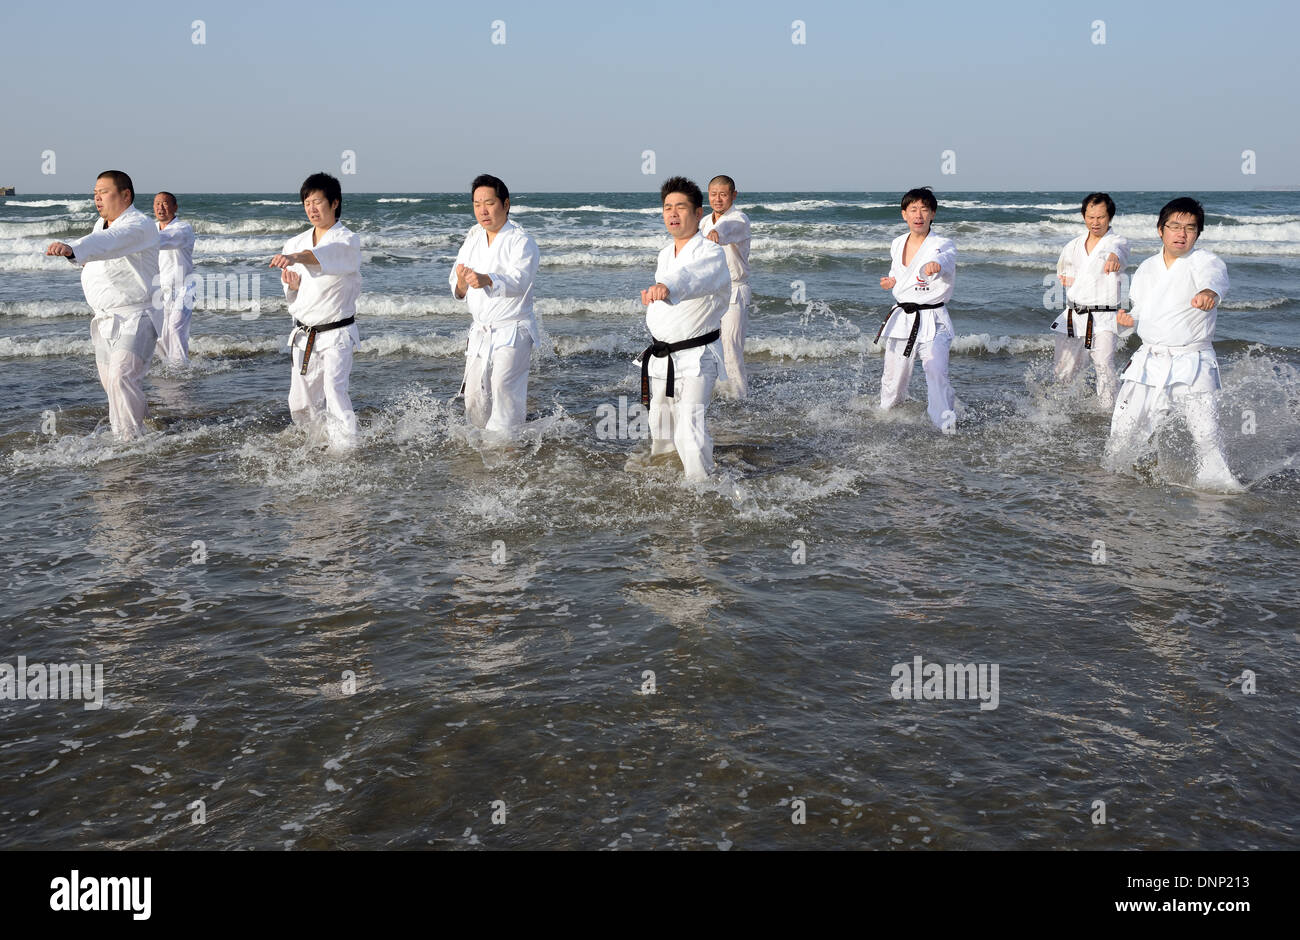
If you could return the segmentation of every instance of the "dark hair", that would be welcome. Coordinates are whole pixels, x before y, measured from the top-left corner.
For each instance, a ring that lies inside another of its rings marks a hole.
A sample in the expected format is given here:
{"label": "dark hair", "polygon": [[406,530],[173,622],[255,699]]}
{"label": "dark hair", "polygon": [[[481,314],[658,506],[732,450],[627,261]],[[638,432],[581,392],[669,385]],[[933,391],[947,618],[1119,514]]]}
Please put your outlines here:
{"label": "dark hair", "polygon": [[176,197],[173,193],[166,191],[161,191],[155,195],[167,197],[173,207],[178,207],[178,201]]}
{"label": "dark hair", "polygon": [[509,200],[510,196],[507,185],[499,178],[489,174],[481,174],[476,177],[471,185],[470,192],[471,200],[475,191],[481,187],[491,187],[498,199],[504,203]]}
{"label": "dark hair", "polygon": [[691,203],[693,209],[700,209],[703,205],[703,195],[699,187],[693,181],[681,176],[675,176],[665,180],[660,189],[661,205],[671,193],[681,193],[687,196]]}
{"label": "dark hair", "polygon": [[901,199],[901,208],[905,211],[912,203],[920,201],[933,212],[937,213],[938,202],[929,186],[909,190]]}
{"label": "dark hair", "polygon": [[300,201],[304,202],[313,191],[321,191],[327,202],[332,205],[337,201],[336,220],[341,219],[343,206],[340,182],[332,175],[322,172],[311,174],[300,187]]}
{"label": "dark hair", "polygon": [[1190,197],[1179,197],[1170,201],[1161,209],[1158,219],[1157,228],[1162,231],[1169,217],[1175,214],[1184,213],[1194,215],[1196,223],[1198,236],[1203,231],[1205,214],[1203,207],[1200,202]]}
{"label": "dark hair", "polygon": [[97,179],[109,178],[119,192],[123,190],[130,190],[133,203],[135,194],[133,183],[129,175],[122,171],[118,170],[106,170],[97,175]]}
{"label": "dark hair", "polygon": [[1103,203],[1107,211],[1108,217],[1113,219],[1116,213],[1116,205],[1108,193],[1096,192],[1085,197],[1081,205],[1081,214],[1086,215],[1087,211],[1091,206]]}
{"label": "dark hair", "polygon": [[724,175],[717,175],[708,182],[711,187],[714,182],[722,182],[728,185],[734,194],[736,187],[735,181],[730,176]]}

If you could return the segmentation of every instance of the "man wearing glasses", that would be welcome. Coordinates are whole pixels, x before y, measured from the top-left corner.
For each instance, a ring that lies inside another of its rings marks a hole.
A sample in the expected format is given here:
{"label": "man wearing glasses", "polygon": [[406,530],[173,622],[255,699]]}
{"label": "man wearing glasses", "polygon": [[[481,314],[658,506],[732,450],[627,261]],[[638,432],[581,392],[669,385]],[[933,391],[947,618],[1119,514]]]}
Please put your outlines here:
{"label": "man wearing glasses", "polygon": [[1133,461],[1172,410],[1181,412],[1197,448],[1196,488],[1233,492],[1243,489],[1226,464],[1216,413],[1219,372],[1213,345],[1217,307],[1229,287],[1226,266],[1214,253],[1194,246],[1205,224],[1202,204],[1187,196],[1169,201],[1160,212],[1157,226],[1163,249],[1140,265],[1130,285],[1130,313],[1119,309],[1116,323],[1125,329],[1135,327],[1143,342],[1126,369],[1114,412],[1104,465],[1113,470]]}

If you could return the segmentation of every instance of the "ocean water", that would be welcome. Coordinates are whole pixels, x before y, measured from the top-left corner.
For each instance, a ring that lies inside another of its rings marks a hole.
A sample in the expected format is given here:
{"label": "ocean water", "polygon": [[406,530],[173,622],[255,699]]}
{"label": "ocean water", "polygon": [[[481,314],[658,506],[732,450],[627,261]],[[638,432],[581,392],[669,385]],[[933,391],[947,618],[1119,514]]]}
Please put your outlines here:
{"label": "ocean water", "polygon": [[[527,430],[511,447],[486,447],[452,398],[460,383],[468,315],[447,289],[447,273],[472,218],[465,194],[344,194],[343,221],[363,238],[362,344],[350,383],[363,442],[344,457],[309,448],[288,421],[288,319],[269,257],[306,224],[294,194],[181,195],[206,293],[193,322],[189,373],[155,369],[146,384],[159,431],[125,446],[93,432],[107,418],[75,268],[42,255],[46,243],[88,232],[96,215],[86,195],[9,197],[0,203],[0,459],[6,480],[0,560],[4,589],[2,663],[91,663],[103,668],[103,702],[0,700],[0,839],[6,847],[309,848],[1296,848],[1297,832],[1300,498],[1300,193],[1199,193],[1209,215],[1201,243],[1226,259],[1233,286],[1217,320],[1228,463],[1253,488],[1232,496],[1194,491],[1187,432],[1171,427],[1131,474],[1099,468],[1109,422],[1083,384],[1063,390],[1049,385],[1055,257],[1080,228],[1077,193],[942,193],[936,228],[959,244],[951,379],[967,411],[951,437],[928,424],[920,369],[904,408],[877,412],[881,355],[871,342],[887,304],[888,244],[902,229],[895,193],[741,193],[754,227],[749,401],[716,400],[710,410],[719,474],[710,484],[686,486],[674,461],[626,472],[632,441],[598,433],[601,416],[639,394],[632,358],[648,341],[638,301],[666,238],[653,194],[515,194],[512,217],[536,237],[543,257],[535,288],[544,339],[534,356]],[[895,698],[897,673],[921,662],[997,666],[997,698]],[[1155,215],[1171,193],[1115,193],[1135,264],[1156,250]]]}

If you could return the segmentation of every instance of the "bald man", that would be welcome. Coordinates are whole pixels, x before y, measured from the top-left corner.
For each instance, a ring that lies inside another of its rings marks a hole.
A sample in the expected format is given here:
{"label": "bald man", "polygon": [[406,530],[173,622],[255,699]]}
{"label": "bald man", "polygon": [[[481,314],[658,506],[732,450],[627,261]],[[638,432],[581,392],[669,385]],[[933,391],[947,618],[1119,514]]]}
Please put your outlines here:
{"label": "bald man", "polygon": [[178,202],[174,194],[165,191],[157,194],[153,207],[160,238],[159,265],[163,307],[163,322],[157,345],[159,355],[166,365],[184,367],[189,365],[188,342],[195,292],[191,279],[194,269],[193,257],[195,234],[190,224],[178,217]]}

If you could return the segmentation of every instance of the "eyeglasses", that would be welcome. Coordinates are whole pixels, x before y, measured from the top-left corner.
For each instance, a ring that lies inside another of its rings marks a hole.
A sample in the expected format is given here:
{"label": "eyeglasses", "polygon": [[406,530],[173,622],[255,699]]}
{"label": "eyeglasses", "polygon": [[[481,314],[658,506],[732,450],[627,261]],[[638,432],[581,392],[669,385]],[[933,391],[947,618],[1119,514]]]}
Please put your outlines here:
{"label": "eyeglasses", "polygon": [[1190,234],[1194,234],[1198,232],[1198,226],[1195,224],[1177,224],[1166,222],[1163,229],[1173,234],[1181,233]]}

